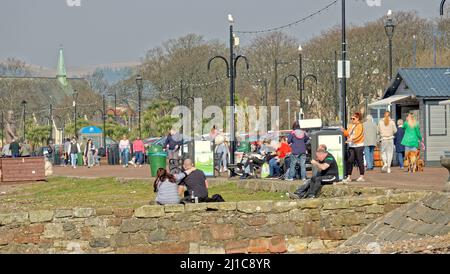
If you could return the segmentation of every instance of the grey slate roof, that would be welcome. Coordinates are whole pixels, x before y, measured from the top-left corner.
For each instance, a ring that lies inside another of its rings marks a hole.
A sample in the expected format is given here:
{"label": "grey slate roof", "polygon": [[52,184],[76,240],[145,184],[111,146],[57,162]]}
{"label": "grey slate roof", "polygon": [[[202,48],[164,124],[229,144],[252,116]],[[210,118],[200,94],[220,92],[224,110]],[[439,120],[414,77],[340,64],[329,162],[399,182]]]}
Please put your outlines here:
{"label": "grey slate roof", "polygon": [[24,91],[24,99],[28,101],[30,109],[31,108],[49,104],[51,98],[58,103],[60,103],[68,96],[72,96],[73,90],[90,90],[89,84],[84,78],[67,78],[68,86],[62,86],[56,78],[38,77],[8,77],[0,76],[0,95],[4,93],[4,89],[11,88],[15,89],[20,94],[22,94],[18,91]]}
{"label": "grey slate roof", "polygon": [[417,97],[434,98],[446,98],[450,97],[450,68],[403,68],[398,71],[396,78],[388,88],[385,93],[384,98],[394,95],[402,80],[404,80],[411,93]]}

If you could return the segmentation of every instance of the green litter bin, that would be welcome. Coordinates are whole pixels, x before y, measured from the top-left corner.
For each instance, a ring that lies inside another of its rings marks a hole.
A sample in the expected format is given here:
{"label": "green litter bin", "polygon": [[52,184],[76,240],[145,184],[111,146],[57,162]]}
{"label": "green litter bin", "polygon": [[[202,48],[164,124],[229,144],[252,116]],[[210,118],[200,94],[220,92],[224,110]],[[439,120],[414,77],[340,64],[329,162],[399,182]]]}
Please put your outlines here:
{"label": "green litter bin", "polygon": [[243,142],[239,142],[239,145],[237,149],[237,152],[243,152],[247,153],[251,151],[251,149],[250,142],[246,141],[241,141]]}
{"label": "green litter bin", "polygon": [[151,150],[149,150],[148,155],[150,164],[151,174],[152,177],[156,177],[158,169],[161,168],[166,168],[166,165],[167,153],[163,151],[161,150],[162,151],[154,152]]}
{"label": "green litter bin", "polygon": [[77,166],[83,166],[83,157],[82,153],[78,153],[77,156]]}

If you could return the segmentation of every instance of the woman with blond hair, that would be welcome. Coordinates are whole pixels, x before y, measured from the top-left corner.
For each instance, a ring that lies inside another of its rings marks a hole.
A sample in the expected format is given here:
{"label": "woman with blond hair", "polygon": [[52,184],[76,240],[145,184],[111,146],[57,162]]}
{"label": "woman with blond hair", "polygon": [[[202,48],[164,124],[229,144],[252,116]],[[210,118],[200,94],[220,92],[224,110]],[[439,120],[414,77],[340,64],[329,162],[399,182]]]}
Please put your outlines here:
{"label": "woman with blond hair", "polygon": [[397,129],[395,124],[393,120],[391,119],[389,110],[384,113],[384,119],[379,121],[378,128],[378,133],[380,137],[381,141],[381,156],[384,164],[382,168],[382,172],[391,173],[391,166],[393,157],[394,149],[394,140]]}
{"label": "woman with blond hair", "polygon": [[409,154],[410,165],[412,166],[412,171],[415,171],[416,163],[416,153],[418,148],[422,139],[418,123],[415,118],[413,113],[409,113],[407,117],[406,121],[403,126],[405,133],[401,143],[405,148],[405,155],[407,158]]}

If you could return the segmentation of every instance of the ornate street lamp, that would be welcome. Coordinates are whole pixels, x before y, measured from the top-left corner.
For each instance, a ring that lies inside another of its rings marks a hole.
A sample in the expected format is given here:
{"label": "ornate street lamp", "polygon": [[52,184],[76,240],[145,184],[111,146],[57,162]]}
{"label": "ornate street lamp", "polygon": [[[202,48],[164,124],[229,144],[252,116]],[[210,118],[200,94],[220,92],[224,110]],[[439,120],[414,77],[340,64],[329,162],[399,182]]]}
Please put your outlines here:
{"label": "ornate street lamp", "polygon": [[392,41],[395,29],[395,25],[393,21],[392,14],[392,10],[389,10],[387,14],[387,19],[384,26],[386,34],[388,38],[389,44],[389,80],[392,81],[393,70],[392,59]]}
{"label": "ornate street lamp", "polygon": [[27,140],[26,139],[26,109],[27,101],[23,100],[21,103],[23,110],[23,141]]}
{"label": "ornate street lamp", "polygon": [[73,95],[73,99],[74,115],[74,136],[77,140],[78,139],[77,124],[77,107],[76,109],[78,94],[77,90],[74,90]]}
{"label": "ornate street lamp", "polygon": [[142,94],[143,84],[141,75],[138,75],[136,78],[136,82],[138,89],[138,121],[139,135],[140,139],[142,139],[141,124],[141,108]]}
{"label": "ornate street lamp", "polygon": [[[236,66],[239,59],[245,60],[247,71],[249,68],[248,58],[242,55],[236,56],[234,52],[235,40],[233,29],[234,20],[231,14],[228,15],[229,29],[230,53],[229,60],[222,56],[215,56],[210,59],[207,67],[209,72],[213,60],[218,59],[223,60],[226,65],[227,70],[226,74],[230,81],[230,105],[231,109],[230,114],[230,130],[231,160],[231,164],[235,164],[236,139],[235,124],[235,80],[237,75],[236,70]],[[232,173],[232,177],[236,174]]]}

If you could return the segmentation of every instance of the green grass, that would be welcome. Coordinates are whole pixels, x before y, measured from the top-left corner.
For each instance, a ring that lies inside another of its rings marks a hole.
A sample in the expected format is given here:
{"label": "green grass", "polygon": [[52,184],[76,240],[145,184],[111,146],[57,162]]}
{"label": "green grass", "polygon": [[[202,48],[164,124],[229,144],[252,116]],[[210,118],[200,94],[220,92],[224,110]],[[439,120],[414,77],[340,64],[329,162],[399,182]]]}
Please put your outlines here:
{"label": "green grass", "polygon": [[[80,179],[57,177],[51,179],[47,182],[34,183],[26,185],[17,185],[5,194],[0,196],[0,212],[11,212],[24,210],[66,208],[77,207],[88,207],[101,208],[105,207],[124,208],[135,208],[147,204],[155,199],[155,193],[153,193],[153,181],[135,181],[119,182],[112,178],[92,179]],[[239,188],[235,183],[228,183],[218,186],[210,187],[209,192],[210,196],[217,193],[222,195],[227,202],[236,201],[269,200],[279,200],[283,199],[279,193],[263,192],[256,192],[246,189]]]}

